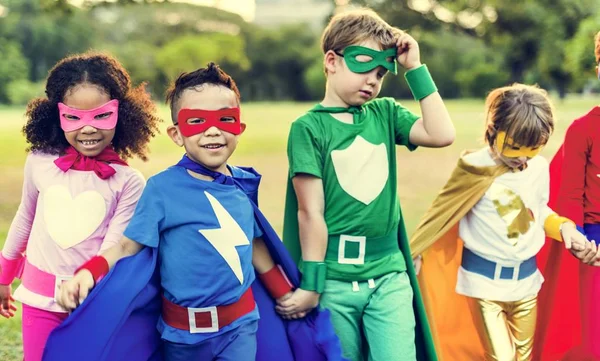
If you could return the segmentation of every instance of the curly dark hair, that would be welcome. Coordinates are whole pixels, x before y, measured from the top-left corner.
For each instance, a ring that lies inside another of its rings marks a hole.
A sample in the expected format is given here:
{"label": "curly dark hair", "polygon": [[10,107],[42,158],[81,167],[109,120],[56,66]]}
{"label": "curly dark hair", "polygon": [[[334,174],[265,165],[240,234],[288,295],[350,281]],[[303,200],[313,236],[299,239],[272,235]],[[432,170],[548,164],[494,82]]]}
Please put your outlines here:
{"label": "curly dark hair", "polygon": [[149,140],[158,132],[158,123],[163,121],[156,116],[156,107],[144,87],[145,83],[133,88],[128,74],[121,64],[114,58],[106,54],[93,52],[87,53],[69,56],[61,60],[50,70],[46,83],[46,98],[36,98],[28,103],[26,113],[27,122],[22,129],[27,141],[30,145],[27,151],[38,151],[50,154],[61,154],[70,146],[60,125],[58,103],[62,102],[67,91],[80,84],[86,83],[95,85],[106,91],[110,98],[119,100],[118,119],[112,144],[115,151],[124,159],[130,158],[135,155],[146,162]]}
{"label": "curly dark hair", "polygon": [[177,123],[177,116],[179,109],[179,107],[177,103],[180,98],[182,93],[187,89],[195,89],[199,88],[204,84],[211,84],[223,86],[230,89],[235,93],[239,102],[240,99],[240,93],[236,84],[232,77],[222,70],[218,65],[213,62],[209,62],[205,68],[201,68],[191,72],[183,73],[171,84],[166,93],[166,103],[169,104],[171,111],[171,115],[173,123]]}

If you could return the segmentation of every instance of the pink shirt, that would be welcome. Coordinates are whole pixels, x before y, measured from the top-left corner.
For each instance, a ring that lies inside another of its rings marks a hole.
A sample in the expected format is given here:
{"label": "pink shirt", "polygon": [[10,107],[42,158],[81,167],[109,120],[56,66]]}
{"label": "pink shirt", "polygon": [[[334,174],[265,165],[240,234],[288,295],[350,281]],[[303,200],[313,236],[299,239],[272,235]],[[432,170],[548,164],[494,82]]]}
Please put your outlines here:
{"label": "pink shirt", "polygon": [[[66,172],[61,171],[53,162],[58,156],[39,153],[30,153],[26,159],[21,203],[9,230],[2,254],[7,259],[17,259],[25,250],[28,262],[42,271],[58,276],[72,276],[75,270],[93,256],[102,252],[117,243],[130,220],[146,182],[140,172],[130,167],[118,165],[111,165],[117,173],[105,180],[100,179],[93,171],[80,171],[71,169]],[[65,311],[51,298],[34,293],[21,285],[15,292],[14,298],[30,306],[57,312]]]}

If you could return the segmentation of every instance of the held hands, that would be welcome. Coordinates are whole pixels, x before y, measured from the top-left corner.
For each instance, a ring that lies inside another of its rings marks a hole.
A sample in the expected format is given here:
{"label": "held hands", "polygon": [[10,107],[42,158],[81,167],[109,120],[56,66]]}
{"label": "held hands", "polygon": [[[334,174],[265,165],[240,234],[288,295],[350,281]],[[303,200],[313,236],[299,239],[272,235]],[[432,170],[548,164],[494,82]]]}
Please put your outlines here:
{"label": "held hands", "polygon": [[10,318],[14,316],[17,309],[14,303],[15,301],[11,294],[11,285],[0,285],[0,316],[7,318]]}
{"label": "held hands", "polygon": [[563,239],[566,250],[582,251],[586,249],[591,247],[590,243],[594,243],[587,240],[586,236],[581,233],[577,230],[575,225],[571,223],[563,223],[561,229],[561,235]]}
{"label": "held hands", "polygon": [[70,280],[64,283],[60,286],[59,293],[56,299],[58,304],[65,309],[69,311],[72,311],[82,303],[88,295],[90,290],[94,287],[94,280],[90,271],[86,269],[82,269]]}
{"label": "held hands", "polygon": [[320,296],[320,294],[312,291],[307,291],[300,288],[283,296],[277,300],[276,311],[285,319],[296,319],[304,317],[309,312],[318,305]]}
{"label": "held hands", "polygon": [[586,237],[578,231],[574,225],[570,223],[566,223],[562,225],[561,234],[565,244],[565,248],[570,251],[573,255],[584,263],[589,265],[600,266],[600,248],[597,247],[594,241],[588,241]]}
{"label": "held hands", "polygon": [[582,262],[589,265],[596,266],[596,267],[600,266],[600,247],[597,247],[594,241],[590,241],[588,246],[584,250],[578,251],[571,249],[571,253]]}
{"label": "held hands", "polygon": [[403,67],[408,70],[421,66],[419,46],[416,40],[408,34],[404,33],[396,40],[397,54],[397,62]]}

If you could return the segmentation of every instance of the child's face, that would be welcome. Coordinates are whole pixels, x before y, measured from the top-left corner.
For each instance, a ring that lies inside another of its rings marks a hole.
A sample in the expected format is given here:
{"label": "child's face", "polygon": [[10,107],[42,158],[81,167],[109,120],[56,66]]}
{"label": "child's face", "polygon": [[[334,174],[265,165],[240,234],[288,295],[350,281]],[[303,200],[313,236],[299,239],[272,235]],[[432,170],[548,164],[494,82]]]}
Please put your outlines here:
{"label": "child's face", "polygon": [[[68,143],[84,156],[92,157],[96,156],[112,143],[115,133],[115,128],[109,129],[98,129],[90,125],[86,125],[81,128],[64,133]],[[108,93],[101,88],[95,85],[86,83],[82,83],[74,86],[69,89],[64,96],[63,103],[69,107],[80,110],[88,110],[100,107],[111,100]],[[103,114],[98,117],[107,116]]]}
{"label": "child's face", "polygon": [[[236,148],[239,136],[220,129],[215,126],[213,126],[201,133],[187,137],[182,134],[178,125],[174,125],[169,128],[168,132],[174,142],[180,146],[184,146],[188,157],[214,171],[225,173],[227,162],[229,158]],[[191,109],[216,110],[239,107],[239,103],[236,95],[232,90],[222,86],[209,84],[205,84],[199,89],[186,89],[182,94],[177,103],[178,109]]]}
{"label": "child's face", "polygon": [[495,145],[493,148],[496,158],[509,167],[513,169],[524,169],[528,161],[540,153],[543,147],[543,144],[535,147],[528,147],[519,145],[513,142],[511,138],[506,139],[506,132],[501,131],[497,134]]}
{"label": "child's face", "polygon": [[[325,59],[328,73],[328,81],[329,85],[342,101],[349,105],[357,106],[377,97],[380,91],[384,76],[387,74],[387,69],[380,66],[365,73],[354,73],[348,67],[343,57],[334,53]],[[380,45],[375,41],[371,39],[358,44],[356,44],[379,51],[382,50]],[[371,59],[368,55],[359,55],[355,60],[367,62]]]}

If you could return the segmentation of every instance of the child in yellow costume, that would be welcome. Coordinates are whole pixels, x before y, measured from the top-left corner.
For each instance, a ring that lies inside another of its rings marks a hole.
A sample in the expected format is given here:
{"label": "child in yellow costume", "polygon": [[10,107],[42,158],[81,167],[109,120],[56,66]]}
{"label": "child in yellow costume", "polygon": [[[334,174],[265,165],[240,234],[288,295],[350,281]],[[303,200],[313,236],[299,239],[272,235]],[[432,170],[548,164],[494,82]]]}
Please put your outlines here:
{"label": "child in yellow costume", "polygon": [[556,214],[547,206],[549,190],[548,160],[538,155],[553,131],[554,119],[551,105],[544,91],[536,87],[517,84],[492,91],[486,100],[487,116],[485,139],[488,146],[480,150],[464,153],[449,180],[419,225],[410,242],[413,256],[422,255],[422,266],[419,278],[439,357],[443,361],[469,361],[473,360],[520,361],[531,360],[536,318],[537,297],[543,278],[536,265],[536,255],[544,243],[546,235],[560,241],[578,255],[592,251],[592,247],[571,221]]}

